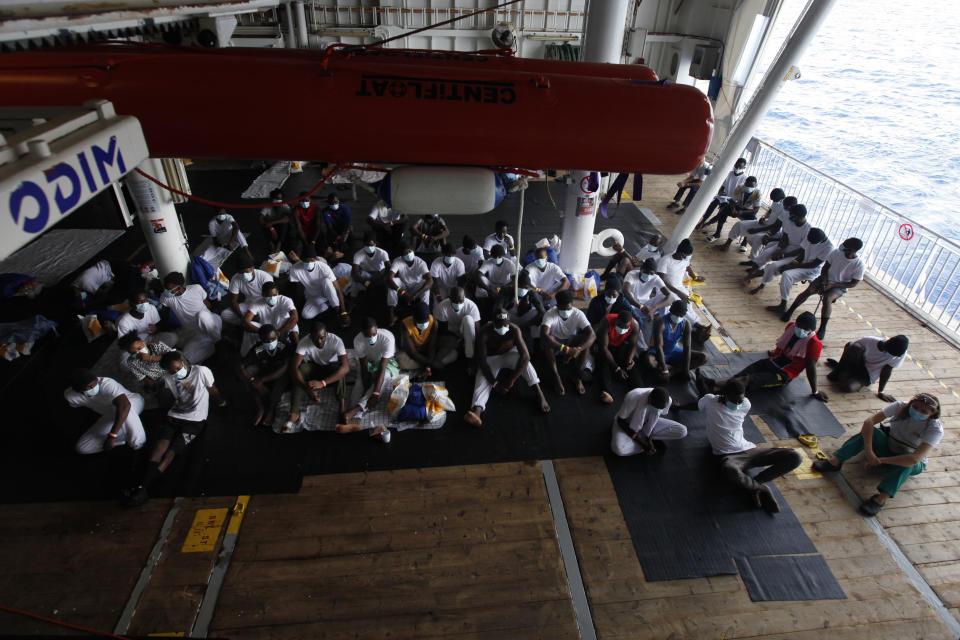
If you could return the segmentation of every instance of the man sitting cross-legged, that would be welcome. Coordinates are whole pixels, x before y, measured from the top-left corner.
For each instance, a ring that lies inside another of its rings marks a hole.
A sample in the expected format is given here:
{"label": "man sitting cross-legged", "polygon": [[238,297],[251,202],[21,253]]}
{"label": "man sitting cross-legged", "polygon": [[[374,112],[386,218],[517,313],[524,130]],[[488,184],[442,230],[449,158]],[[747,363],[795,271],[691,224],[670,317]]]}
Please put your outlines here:
{"label": "man sitting cross-legged", "polygon": [[566,391],[558,369],[557,358],[562,358],[565,364],[572,363],[574,368],[574,377],[577,393],[581,395],[586,392],[582,379],[590,348],[595,340],[595,334],[584,313],[579,309],[573,307],[573,294],[567,289],[556,294],[556,307],[546,312],[543,318],[540,330],[541,345],[554,377],[558,395],[565,395]]}
{"label": "man sitting cross-legged", "polygon": [[[707,420],[706,432],[713,454],[719,458],[722,474],[732,484],[750,493],[754,505],[770,513],[780,512],[780,507],[767,483],[786,474],[800,465],[802,458],[794,449],[785,447],[759,447],[745,438],[743,432],[743,422],[752,406],[745,396],[745,387],[741,380],[730,379],[722,387],[719,394],[706,394],[699,400],[698,407]],[[746,471],[759,467],[765,468],[753,477]]]}
{"label": "man sitting cross-legged", "polygon": [[687,428],[678,422],[663,417],[669,410],[673,400],[663,386],[654,388],[636,388],[627,393],[615,418],[612,430],[611,447],[613,453],[619,456],[630,456],[644,453],[648,455],[656,455],[657,449],[654,440],[678,440],[687,436]]}
{"label": "man sitting cross-legged", "polygon": [[[541,411],[545,413],[550,412],[550,407],[540,387],[540,380],[530,360],[530,355],[518,326],[509,322],[509,318],[506,310],[498,310],[494,317],[494,321],[483,326],[478,330],[476,351],[478,367],[470,410],[466,412],[464,419],[468,424],[478,427],[482,425],[482,415],[492,390],[496,390],[501,395],[509,392],[519,377],[523,377],[525,382],[536,391]],[[497,379],[502,369],[510,369],[513,373],[505,382]]]}
{"label": "man sitting cross-legged", "polygon": [[383,394],[389,394],[392,387],[392,379],[398,372],[398,365],[395,359],[396,351],[396,341],[394,336],[389,330],[378,327],[376,321],[370,317],[365,317],[360,331],[354,339],[353,347],[359,362],[359,375],[352,395],[353,405],[346,413],[344,422],[337,425],[336,430],[342,433],[360,430],[360,421],[356,416],[369,409],[375,408]]}
{"label": "man sitting cross-legged", "polygon": [[299,341],[289,366],[293,387],[290,415],[282,433],[291,433],[296,427],[300,418],[300,408],[308,395],[313,402],[320,402],[319,390],[336,385],[336,396],[339,403],[339,415],[343,415],[345,408],[345,384],[344,379],[349,370],[349,363],[343,341],[336,334],[329,334],[323,322],[315,321],[308,336]]}
{"label": "man sitting cross-legged", "polygon": [[426,303],[418,302],[414,306],[413,315],[403,318],[398,331],[400,336],[400,349],[397,354],[397,363],[402,370],[418,370],[416,377],[422,379],[429,379],[435,371],[439,371],[458,359],[457,339],[451,335],[441,336],[438,321],[430,312]]}
{"label": "man sitting cross-legged", "polygon": [[638,342],[640,335],[639,323],[634,319],[630,311],[622,310],[618,313],[609,314],[597,324],[595,331],[597,335],[597,370],[600,383],[600,401],[606,404],[612,403],[614,399],[610,392],[613,388],[613,378],[629,382],[631,386],[639,386],[639,366],[637,366]]}
{"label": "man sitting cross-legged", "polygon": [[[272,324],[263,324],[259,330],[259,340],[238,366],[240,376],[252,392],[257,408],[257,415],[253,426],[268,426],[272,425],[276,408],[283,394],[289,387],[289,360],[294,349],[293,345],[281,340],[278,332]],[[263,398],[267,398],[267,406],[264,406]]]}
{"label": "man sitting cross-legged", "polygon": [[654,318],[650,350],[646,355],[644,363],[647,368],[659,381],[664,382],[674,379],[689,380],[691,372],[706,363],[705,354],[692,348],[692,324],[687,317],[687,303],[682,300],[675,300],[668,310],[659,312]]}

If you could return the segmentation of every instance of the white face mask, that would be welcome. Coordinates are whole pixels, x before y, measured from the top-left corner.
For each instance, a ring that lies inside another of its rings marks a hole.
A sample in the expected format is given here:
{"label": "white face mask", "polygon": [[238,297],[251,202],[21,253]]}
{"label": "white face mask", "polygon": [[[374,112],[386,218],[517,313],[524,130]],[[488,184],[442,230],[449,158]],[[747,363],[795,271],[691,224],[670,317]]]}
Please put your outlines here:
{"label": "white face mask", "polygon": [[504,258],[502,257],[498,257],[496,258],[495,259],[495,264],[498,266],[502,265]]}
{"label": "white face mask", "polygon": [[183,365],[178,371],[173,374],[174,377],[179,380],[182,380],[186,378],[188,374],[188,370],[186,365]]}
{"label": "white face mask", "polygon": [[656,253],[658,251],[658,247],[652,244],[647,244],[646,249],[650,252]]}
{"label": "white face mask", "polygon": [[371,337],[367,337],[367,341],[370,346],[371,344],[371,346],[376,344],[378,340],[378,335],[375,335]]}
{"label": "white face mask", "polygon": [[746,186],[748,187],[744,187],[744,192],[748,194],[752,194],[756,189],[755,187]]}
{"label": "white face mask", "polygon": [[251,282],[254,278],[254,273],[252,272],[243,272],[242,275],[243,279],[247,282]]}
{"label": "white face mask", "polygon": [[617,299],[616,295],[612,297],[608,296],[605,296],[604,299],[607,305],[611,305],[615,303]]}
{"label": "white face mask", "polygon": [[572,314],[572,310],[570,309],[558,309],[558,313],[561,319],[565,320],[569,318]]}
{"label": "white face mask", "polygon": [[524,297],[528,294],[529,290],[526,288],[518,288],[517,290],[517,294],[519,298],[523,298]]}
{"label": "white face mask", "polygon": [[335,203],[330,205],[330,209],[335,211],[339,209],[339,203]]}
{"label": "white face mask", "polygon": [[663,409],[651,406],[647,407],[653,415],[659,416],[663,413]]}
{"label": "white face mask", "polygon": [[282,198],[278,198],[271,201],[274,203],[280,203],[283,201]]}
{"label": "white face mask", "polygon": [[537,268],[542,269],[546,267],[547,261],[545,258],[537,258],[535,262]]}
{"label": "white face mask", "polygon": [[804,330],[796,326],[794,328],[794,333],[797,338],[802,339],[806,338],[814,334],[814,330]]}
{"label": "white face mask", "polygon": [[444,256],[446,257],[443,257],[443,263],[447,266],[449,266],[453,264],[453,257],[448,256]]}
{"label": "white face mask", "polygon": [[149,355],[149,350],[147,346],[146,345],[144,346],[138,350],[139,353]]}
{"label": "white face mask", "polygon": [[310,204],[310,201],[302,201],[300,205],[304,208],[309,208]]}
{"label": "white face mask", "polygon": [[474,255],[478,255],[481,253],[481,249],[479,246],[475,246],[474,248],[470,250],[470,253]]}
{"label": "white face mask", "polygon": [[669,313],[669,320],[671,324],[675,325],[679,324],[682,320],[682,316],[678,316],[671,313],[670,315]]}
{"label": "white face mask", "polygon": [[642,282],[648,282],[652,278],[652,274],[641,273],[639,277]]}
{"label": "white face mask", "polygon": [[310,272],[314,271],[316,267],[316,262],[314,261],[306,261],[304,266],[307,271]]}
{"label": "white face mask", "polygon": [[136,306],[136,311],[142,314],[144,314],[148,311],[150,307],[150,303],[145,302],[143,303],[138,303]]}
{"label": "white face mask", "polygon": [[403,260],[408,263],[412,263],[414,259],[415,255],[411,252],[403,255]]}
{"label": "white face mask", "polygon": [[216,217],[217,220],[221,222],[225,221],[227,218],[226,214],[218,214]]}
{"label": "white face mask", "polygon": [[734,172],[734,174],[738,176],[743,174],[744,173],[744,169],[735,169]]}
{"label": "white face mask", "polygon": [[427,329],[429,325],[429,321],[421,323],[417,323],[415,324],[416,328],[420,331],[423,331]]}
{"label": "white face mask", "polygon": [[270,306],[274,306],[278,303],[279,299],[279,295],[274,295],[276,296],[269,296],[265,298],[266,303]]}
{"label": "white face mask", "polygon": [[373,246],[369,246],[369,245],[364,247],[364,250],[367,255],[371,255],[372,256],[375,252],[377,247]]}
{"label": "white face mask", "polygon": [[727,408],[733,411],[735,411],[739,410],[742,405],[742,403],[734,403],[728,400],[725,403]]}
{"label": "white face mask", "polygon": [[509,330],[509,326],[507,324],[506,326],[500,327],[496,326],[494,327],[494,331],[499,335],[505,335],[508,331]]}
{"label": "white face mask", "polygon": [[452,311],[458,312],[462,310],[464,306],[464,303],[460,303],[452,302],[450,307],[454,310]]}
{"label": "white face mask", "polygon": [[264,345],[267,349],[272,352],[273,351],[278,347],[279,341],[280,340],[274,340],[263,344],[266,344]]}
{"label": "white face mask", "polygon": [[95,386],[89,389],[84,390],[84,395],[91,398],[99,394],[100,390],[100,386],[99,381]]}
{"label": "white face mask", "polygon": [[615,326],[615,330],[618,335],[622,335],[626,334],[629,330],[629,327],[624,328],[617,326]]}

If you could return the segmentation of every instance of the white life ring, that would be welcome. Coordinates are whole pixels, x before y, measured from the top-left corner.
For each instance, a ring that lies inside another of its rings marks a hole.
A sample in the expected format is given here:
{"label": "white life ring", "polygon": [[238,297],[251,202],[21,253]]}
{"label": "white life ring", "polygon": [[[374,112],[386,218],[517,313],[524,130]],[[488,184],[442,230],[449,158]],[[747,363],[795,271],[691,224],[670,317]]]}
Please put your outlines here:
{"label": "white life ring", "polygon": [[[597,254],[602,257],[611,257],[615,252],[612,246],[615,242],[622,246],[624,242],[624,237],[621,231],[615,228],[608,228],[594,235],[591,244],[591,252]],[[605,244],[607,240],[612,240],[609,246]]]}

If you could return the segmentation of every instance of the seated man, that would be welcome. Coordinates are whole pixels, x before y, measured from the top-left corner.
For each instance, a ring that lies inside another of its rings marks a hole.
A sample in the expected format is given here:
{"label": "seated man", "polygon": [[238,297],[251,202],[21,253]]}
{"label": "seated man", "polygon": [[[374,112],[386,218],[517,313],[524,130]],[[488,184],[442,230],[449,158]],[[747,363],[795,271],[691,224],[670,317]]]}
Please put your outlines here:
{"label": "seated man", "polygon": [[621,292],[631,306],[652,320],[656,312],[669,306],[672,300],[671,293],[657,272],[657,266],[654,258],[647,258],[639,269],[632,270],[626,276],[622,285]]}
{"label": "seated man", "polygon": [[71,387],[64,391],[64,398],[70,407],[85,407],[99,414],[100,418],[80,437],[75,446],[76,451],[81,454],[93,454],[112,449],[116,445],[127,445],[136,451],[146,443],[146,436],[140,417],[144,405],[143,396],[131,392],[110,377],[97,377],[92,371],[85,369],[75,369],[71,376]]}
{"label": "seated man", "polygon": [[231,250],[235,250],[239,248],[243,248],[250,261],[253,262],[253,256],[249,249],[245,235],[241,231],[238,224],[233,216],[228,213],[226,209],[220,208],[215,216],[208,222],[208,229],[214,246],[227,248]]}
{"label": "seated man", "polygon": [[407,230],[408,220],[406,215],[387,206],[385,202],[380,200],[373,206],[367,220],[377,237],[377,244],[389,251],[399,251],[399,244],[403,241]]}
{"label": "seated man", "polygon": [[682,208],[676,213],[680,214],[686,209],[698,191],[703,181],[713,171],[705,159],[701,164],[683,179],[677,183],[678,189],[672,201],[667,206],[668,210],[681,206],[681,200],[684,190],[688,192],[682,203]]}
{"label": "seated man", "polygon": [[415,253],[421,256],[429,264],[441,251],[442,246],[450,235],[450,231],[442,217],[435,213],[422,216],[414,225],[412,229],[413,242]]}
{"label": "seated man", "polygon": [[790,209],[798,203],[796,196],[785,196],[780,203],[775,202],[771,205],[770,209],[760,225],[745,228],[747,248],[741,247],[740,252],[745,253],[749,252],[749,260],[739,263],[752,265],[769,245],[774,246],[779,240],[782,234],[784,226],[790,223],[789,214]]}
{"label": "seated man", "polygon": [[273,277],[264,271],[255,268],[252,259],[242,254],[238,260],[239,271],[231,277],[229,287],[229,308],[222,311],[220,315],[224,322],[239,326],[243,325],[243,319],[250,304],[261,297],[264,285],[269,282],[273,282]]}
{"label": "seated man", "polygon": [[502,219],[495,222],[495,232],[486,237],[483,246],[484,258],[489,259],[492,255],[492,250],[495,245],[501,246],[504,251],[503,255],[515,255],[516,251],[513,237],[508,232],[508,223]]}
{"label": "seated man", "polygon": [[864,278],[865,266],[858,253],[864,244],[859,238],[847,238],[840,247],[829,254],[819,277],[810,283],[808,287],[798,295],[794,302],[781,317],[781,321],[788,321],[792,315],[811,295],[820,294],[822,302],[821,317],[817,335],[820,340],[824,338],[827,325],[832,313],[832,305],[851,288],[857,285]]}
{"label": "seated man", "polygon": [[614,241],[611,247],[614,252],[600,276],[602,281],[606,281],[610,275],[614,275],[623,278],[631,271],[638,268],[642,265],[642,261],[632,255],[618,242]]}
{"label": "seated man", "polygon": [[663,417],[670,409],[672,400],[666,389],[662,387],[653,388],[636,388],[627,393],[615,417],[612,429],[611,448],[614,454],[620,456],[630,456],[640,454],[654,455],[658,452],[654,440],[678,440],[687,436],[687,427],[677,422]]}
{"label": "seated man", "polygon": [[494,312],[501,310],[506,310],[511,323],[517,325],[526,338],[535,338],[539,336],[539,327],[546,310],[540,296],[532,287],[529,275],[526,270],[521,270],[517,277],[517,288],[512,287],[512,283],[501,289],[500,294],[494,305]]}
{"label": "seated man", "polygon": [[762,275],[760,286],[750,290],[750,295],[755,295],[779,275],[780,279],[781,304],[765,307],[778,316],[784,313],[791,288],[797,282],[815,279],[820,273],[825,260],[833,250],[833,246],[821,229],[812,227],[800,247],[792,251],[784,252],[779,260],[769,262],[761,269],[754,270],[747,274],[746,281]]}
{"label": "seated man", "polygon": [[117,330],[118,336],[124,336],[129,333],[133,332],[143,341],[156,341],[163,342],[169,346],[175,346],[177,341],[177,334],[171,331],[159,332],[159,325],[161,320],[156,307],[148,301],[145,291],[137,291],[129,297],[130,309],[120,317],[117,323]]}
{"label": "seated man", "polygon": [[529,276],[532,287],[540,296],[547,310],[553,306],[555,296],[558,292],[569,289],[570,283],[563,271],[558,265],[548,261],[546,248],[537,248],[534,262],[524,269]]}
{"label": "seated man", "polygon": [[661,382],[665,383],[672,379],[690,380],[691,372],[706,363],[705,353],[692,349],[692,325],[687,318],[686,303],[680,299],[672,303],[669,310],[660,312],[654,316],[651,344],[644,363],[649,371]]}
{"label": "seated man", "polygon": [[359,420],[355,420],[356,416],[366,410],[375,408],[383,395],[389,395],[392,389],[392,377],[398,373],[399,369],[396,359],[396,343],[394,335],[389,330],[380,328],[372,317],[365,317],[362,323],[361,330],[354,339],[353,347],[359,362],[359,375],[352,393],[352,407],[345,415],[345,422],[337,426],[337,432],[353,431],[359,429]]}
{"label": "seated man", "polygon": [[250,304],[243,320],[245,332],[240,351],[241,355],[245,357],[257,341],[262,325],[269,325],[275,328],[280,340],[295,346],[299,340],[299,332],[298,328],[299,316],[292,299],[279,293],[276,283],[271,281],[264,285],[262,291],[262,297]]}
{"label": "seated man", "polygon": [[387,282],[387,303],[389,314],[389,323],[391,327],[396,323],[397,307],[408,308],[418,302],[428,303],[430,290],[433,286],[434,282],[427,265],[424,260],[414,255],[413,249],[405,242],[400,242],[400,255],[391,264]]}
{"label": "seated man", "polygon": [[596,330],[598,355],[596,359],[597,369],[600,385],[600,401],[608,405],[614,401],[612,394],[614,378],[628,382],[632,388],[640,385],[639,372],[640,367],[636,367],[640,334],[639,324],[629,311],[623,310],[609,314],[599,322]]}
{"label": "seated man", "polygon": [[684,239],[678,244],[677,248],[673,254],[664,256],[657,262],[657,273],[667,288],[671,292],[673,300],[681,300],[687,302],[687,319],[695,326],[700,319],[689,296],[689,290],[683,283],[684,277],[688,276],[692,281],[703,282],[704,280],[695,273],[690,265],[691,257],[693,253],[693,246],[689,239]]}
{"label": "seated man", "polygon": [[[772,513],[780,512],[780,506],[767,483],[788,473],[800,465],[802,458],[798,452],[788,447],[759,447],[745,438],[743,432],[743,423],[752,405],[745,395],[745,387],[741,381],[732,379],[727,381],[718,394],[707,394],[700,398],[698,406],[707,421],[706,432],[713,454],[719,458],[722,475],[732,484],[748,492],[756,508]],[[752,476],[748,472],[751,468],[764,467],[762,471]]]}
{"label": "seated man", "polygon": [[593,297],[588,305],[586,316],[591,325],[595,325],[610,314],[617,314],[623,310],[634,315],[634,308],[622,294],[620,290],[621,284],[617,276],[608,277],[605,283],[604,288],[600,295]]}
{"label": "seated man", "polygon": [[477,297],[495,299],[499,294],[501,289],[512,283],[516,269],[516,262],[505,257],[505,250],[501,244],[493,244],[490,250],[490,257],[482,263],[478,271]]}
{"label": "seated man", "polygon": [[401,348],[397,354],[397,361],[401,370],[423,370],[424,379],[429,379],[435,370],[439,371],[457,359],[456,341],[449,336],[440,336],[439,326],[435,317],[431,314],[426,303],[418,302],[414,305],[413,315],[403,318],[400,331],[401,341]]}
{"label": "seated man", "polygon": [[328,387],[334,388],[339,405],[339,414],[341,418],[345,411],[345,377],[349,371],[349,363],[343,341],[336,335],[327,332],[325,323],[318,321],[314,321],[309,335],[299,341],[289,365],[289,370],[293,387],[291,402],[291,412],[282,432],[289,433],[295,429],[299,422],[301,415],[300,410],[307,396],[314,402],[320,402],[319,391]]}
{"label": "seated man", "polygon": [[287,252],[296,248],[296,234],[291,207],[287,204],[283,204],[283,193],[281,189],[274,189],[270,194],[271,202],[260,209],[259,221],[271,254],[281,251]]}
{"label": "seated man", "polygon": [[118,346],[124,353],[122,360],[123,365],[141,382],[146,390],[152,391],[162,387],[164,371],[160,365],[161,358],[166,353],[173,350],[170,346],[158,341],[147,343],[134,332],[130,332],[121,336],[118,341]]}
{"label": "seated man", "polygon": [[710,224],[715,220],[717,224],[716,231],[711,235],[708,231],[706,241],[712,243],[720,238],[722,228],[728,218],[732,217],[742,220],[755,220],[759,209],[760,201],[760,194],[757,188],[757,179],[753,176],[749,176],[742,186],[736,188],[731,199],[721,205],[719,210],[714,218],[704,223],[704,227]]}
{"label": "seated man", "polygon": [[161,365],[165,371],[164,382],[175,401],[169,410],[158,441],[151,453],[144,476],[139,486],[124,493],[123,507],[141,506],[148,500],[150,487],[170,465],[176,456],[182,454],[187,446],[203,433],[208,416],[210,396],[217,400],[219,407],[224,407],[226,403],[215,384],[214,376],[209,368],[188,363],[180,352],[170,351],[161,358]]}
{"label": "seated man", "polygon": [[[539,378],[530,360],[530,355],[518,326],[509,322],[507,312],[499,309],[494,316],[494,320],[479,329],[477,339],[477,356],[478,366],[470,409],[464,415],[464,422],[476,427],[482,426],[482,415],[490,396],[491,391],[495,390],[502,395],[508,394],[521,375],[527,385],[535,389],[541,412],[546,413],[550,412],[550,407],[542,391]],[[505,382],[498,379],[499,373],[506,368],[512,372]]]}
{"label": "seated man", "polygon": [[[716,208],[730,199],[737,188],[741,186],[746,180],[745,171],[747,164],[746,158],[738,158],[735,163],[734,168],[729,172],[717,193],[710,203],[697,226],[698,228],[702,227],[704,222],[709,219],[712,213]],[[685,213],[686,207],[682,207],[675,212],[679,215]]]}
{"label": "seated man", "polygon": [[96,310],[106,306],[108,294],[114,285],[115,276],[109,262],[105,260],[101,260],[93,265],[83,270],[71,285],[76,307],[80,310]]}
{"label": "seated man", "polygon": [[803,241],[808,235],[812,227],[806,219],[807,211],[806,207],[800,203],[791,207],[787,212],[788,222],[782,224],[779,238],[766,244],[764,249],[753,259],[739,263],[747,268],[748,272],[761,268],[772,260],[781,260],[784,254],[800,248]]}
{"label": "seated man", "polygon": [[468,283],[473,282],[476,275],[483,260],[483,249],[479,247],[471,236],[465,235],[462,240],[462,244],[461,248],[457,250],[456,255],[464,264],[465,270],[465,274]]}
{"label": "seated man", "polygon": [[364,292],[375,286],[386,286],[389,272],[390,259],[388,253],[377,245],[375,232],[368,230],[363,235],[364,246],[354,254],[352,262],[351,287],[354,295]]}
{"label": "seated man", "polygon": [[206,290],[199,283],[187,286],[183,274],[178,272],[170,272],[164,279],[165,290],[160,301],[176,316],[181,326],[177,342],[181,347],[183,353],[190,362],[199,364],[214,353],[214,344],[221,339],[222,321],[221,317],[211,311],[211,307]]}
{"label": "seated man", "polygon": [[750,235],[755,235],[755,231],[771,224],[775,221],[779,221],[779,215],[783,210],[784,190],[775,187],[770,193],[771,204],[766,214],[760,219],[741,219],[736,222],[729,233],[726,243],[715,248],[720,251],[727,251],[735,239],[740,239],[739,252],[745,254],[748,250],[747,243]]}
{"label": "seated man", "polygon": [[[748,394],[764,389],[778,389],[787,385],[802,372],[806,373],[807,380],[812,391],[811,396],[824,402],[828,399],[827,394],[818,391],[816,369],[816,363],[822,353],[822,344],[815,335],[816,319],[812,313],[804,312],[793,322],[787,324],[782,335],[777,339],[775,351],[768,351],[768,357],[752,363],[732,377],[741,381],[744,385]],[[727,379],[712,380],[701,374],[697,379],[698,389],[703,393],[712,393],[726,385]]]}
{"label": "seated man", "polygon": [[454,247],[448,243],[444,243],[441,249],[442,255],[433,260],[430,267],[430,273],[434,282],[432,292],[437,300],[448,298],[452,289],[463,284],[465,280],[465,266],[461,259],[456,257]]}
{"label": "seated man", "polygon": [[296,226],[296,236],[302,240],[303,248],[312,247],[316,252],[323,254],[326,249],[326,241],[322,217],[317,204],[312,202],[308,191],[301,191],[299,195],[300,201],[294,209],[293,221]]}
{"label": "seated man", "polygon": [[[277,329],[268,323],[261,326],[258,333],[259,340],[239,364],[239,375],[253,395],[258,410],[253,425],[269,427],[272,425],[276,408],[283,394],[290,386],[288,363],[297,343],[288,343],[280,340]],[[264,398],[268,399],[265,407]]]}
{"label": "seated man", "polygon": [[825,363],[833,369],[826,377],[843,392],[854,392],[879,381],[876,397],[886,402],[893,402],[895,398],[883,392],[889,380],[894,368],[899,368],[902,364],[908,348],[909,340],[905,335],[897,335],[886,341],[874,336],[866,336],[846,344],[839,362],[829,357]]}
{"label": "seated man", "polygon": [[565,364],[573,363],[576,392],[581,395],[586,392],[583,382],[583,377],[591,347],[595,340],[595,334],[585,314],[579,309],[573,308],[573,295],[568,289],[558,293],[556,297],[557,306],[547,311],[543,318],[540,329],[540,337],[541,345],[554,377],[556,392],[560,395],[565,395],[566,391],[558,367],[557,358],[562,358]]}
{"label": "seated man", "polygon": [[475,353],[476,335],[477,327],[481,320],[479,309],[474,301],[466,297],[464,288],[458,286],[451,290],[450,297],[440,302],[436,307],[435,316],[436,321],[444,324],[447,333],[456,339],[458,348],[462,343],[465,358],[472,362]]}
{"label": "seated man", "polygon": [[350,319],[341,290],[336,281],[336,277],[326,261],[317,256],[317,251],[309,245],[304,249],[301,261],[293,265],[289,272],[290,282],[300,284],[303,288],[304,301],[303,314],[304,319],[311,320],[321,315],[336,316],[341,326],[346,328],[350,323]]}
{"label": "seated man", "polygon": [[324,232],[327,239],[328,249],[332,258],[336,261],[343,256],[349,248],[350,238],[352,232],[351,213],[350,209],[347,205],[342,204],[335,193],[330,193],[327,199],[328,204],[321,213],[324,226]]}
{"label": "seated man", "polygon": [[547,254],[547,259],[550,263],[559,264],[557,253],[551,244],[549,238],[542,238],[537,241],[532,249],[522,256],[521,261],[521,265],[526,266],[533,263],[536,259],[536,252],[540,249],[544,249]]}

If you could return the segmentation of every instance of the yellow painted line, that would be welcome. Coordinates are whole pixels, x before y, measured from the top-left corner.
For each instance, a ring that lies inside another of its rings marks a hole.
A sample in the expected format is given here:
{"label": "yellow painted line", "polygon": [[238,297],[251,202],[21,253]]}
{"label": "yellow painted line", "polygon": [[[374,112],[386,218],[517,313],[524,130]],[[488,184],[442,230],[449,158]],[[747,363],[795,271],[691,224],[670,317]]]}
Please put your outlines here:
{"label": "yellow painted line", "polygon": [[229,535],[238,533],[250,499],[250,496],[246,495],[238,496],[238,497],[233,509],[231,517],[227,527],[226,534]]}
{"label": "yellow painted line", "polygon": [[821,473],[811,468],[812,462],[808,454],[808,451],[806,447],[793,447],[793,449],[799,453],[804,460],[799,466],[792,471],[795,476],[801,479],[813,479],[822,477]]}
{"label": "yellow painted line", "polygon": [[732,351],[729,346],[725,343],[723,339],[717,336],[711,336],[710,339],[711,343],[722,353],[731,353]]}
{"label": "yellow painted line", "polygon": [[224,507],[215,509],[201,509],[197,511],[195,518],[181,550],[182,553],[201,552],[206,552],[214,550],[229,509]]}
{"label": "yellow painted line", "polygon": [[160,633],[154,633],[146,634],[150,637],[185,637],[185,632],[164,632]]}

